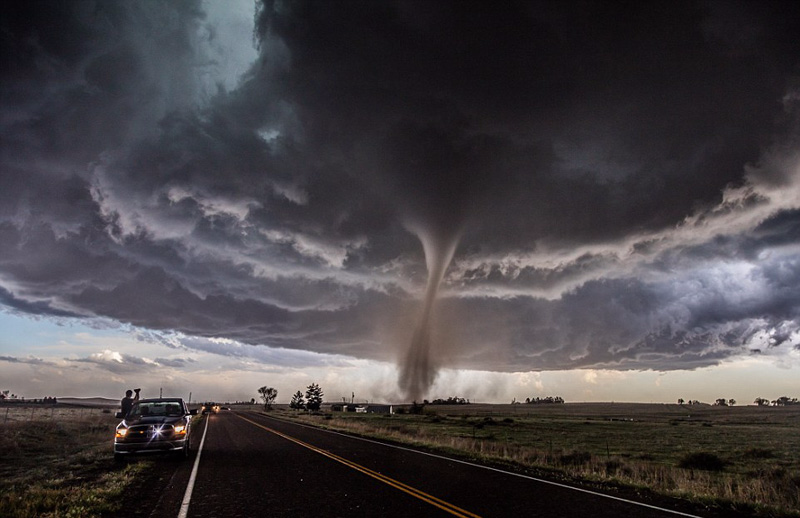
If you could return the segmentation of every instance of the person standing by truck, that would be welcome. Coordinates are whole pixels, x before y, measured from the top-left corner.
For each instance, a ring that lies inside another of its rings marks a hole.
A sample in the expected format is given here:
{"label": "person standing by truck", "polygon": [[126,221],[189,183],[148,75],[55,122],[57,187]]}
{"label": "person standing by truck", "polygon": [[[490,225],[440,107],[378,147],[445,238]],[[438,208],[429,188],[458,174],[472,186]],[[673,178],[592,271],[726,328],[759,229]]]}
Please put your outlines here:
{"label": "person standing by truck", "polygon": [[132,397],[132,391],[130,389],[126,391],[125,397],[121,401],[121,411],[123,418],[127,416],[131,409],[134,403],[139,400],[141,388],[136,388],[133,392],[135,392],[135,397]]}

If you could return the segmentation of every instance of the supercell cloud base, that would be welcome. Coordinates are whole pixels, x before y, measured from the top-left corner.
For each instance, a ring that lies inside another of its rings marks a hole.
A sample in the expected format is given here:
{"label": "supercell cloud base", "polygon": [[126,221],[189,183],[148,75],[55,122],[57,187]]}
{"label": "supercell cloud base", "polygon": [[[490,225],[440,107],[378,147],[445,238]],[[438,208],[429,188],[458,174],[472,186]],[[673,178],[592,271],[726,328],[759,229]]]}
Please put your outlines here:
{"label": "supercell cloud base", "polygon": [[601,2],[218,2],[5,2],[2,7],[2,78],[0,182],[0,304],[3,327],[0,373],[8,389],[30,394],[115,395],[138,381],[222,399],[250,399],[261,384],[275,385],[284,395],[317,381],[332,400],[355,391],[368,399],[394,400],[455,395],[496,402],[558,391],[568,400],[672,400],[682,379],[705,395],[678,394],[687,399],[716,399],[713,386],[742,390],[741,402],[800,388],[789,380],[800,356],[800,40],[800,8],[791,2],[689,2],[619,6]]}

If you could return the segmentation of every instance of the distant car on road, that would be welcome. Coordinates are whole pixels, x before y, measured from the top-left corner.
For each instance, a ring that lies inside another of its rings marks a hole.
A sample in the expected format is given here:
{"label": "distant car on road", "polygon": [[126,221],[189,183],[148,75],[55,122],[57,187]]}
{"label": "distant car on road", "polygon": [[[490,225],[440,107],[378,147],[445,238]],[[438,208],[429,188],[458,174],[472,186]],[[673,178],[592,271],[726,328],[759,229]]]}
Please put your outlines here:
{"label": "distant car on road", "polygon": [[114,460],[122,460],[125,456],[138,453],[171,452],[183,457],[188,456],[189,452],[192,416],[196,414],[196,410],[190,411],[182,398],[156,398],[137,400],[127,415],[117,412],[116,417],[124,419],[116,428],[114,444]]}
{"label": "distant car on road", "polygon": [[220,410],[220,406],[213,402],[207,402],[203,404],[202,411],[203,414],[210,413],[218,413]]}

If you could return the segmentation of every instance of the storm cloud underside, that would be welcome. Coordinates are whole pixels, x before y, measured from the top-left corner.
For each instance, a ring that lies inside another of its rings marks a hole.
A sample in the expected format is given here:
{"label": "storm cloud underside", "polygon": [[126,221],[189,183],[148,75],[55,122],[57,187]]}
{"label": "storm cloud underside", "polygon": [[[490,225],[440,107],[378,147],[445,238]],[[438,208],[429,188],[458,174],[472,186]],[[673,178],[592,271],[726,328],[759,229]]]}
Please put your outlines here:
{"label": "storm cloud underside", "polygon": [[641,4],[505,2],[257,2],[254,30],[237,36],[255,46],[251,64],[231,79],[229,40],[202,2],[23,2],[3,3],[0,189],[0,302],[7,310],[39,317],[105,318],[185,338],[185,347],[211,339],[247,344],[400,362],[402,389],[411,397],[423,397],[440,366],[509,372],[592,367],[614,369],[692,369],[746,354],[783,354],[800,346],[800,48],[799,5],[790,2]]}

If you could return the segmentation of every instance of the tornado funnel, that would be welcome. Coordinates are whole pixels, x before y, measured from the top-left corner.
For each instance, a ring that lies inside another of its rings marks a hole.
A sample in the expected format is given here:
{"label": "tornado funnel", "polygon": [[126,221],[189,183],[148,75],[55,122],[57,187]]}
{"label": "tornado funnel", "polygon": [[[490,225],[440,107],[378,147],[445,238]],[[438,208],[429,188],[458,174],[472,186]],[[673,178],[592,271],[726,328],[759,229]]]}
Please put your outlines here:
{"label": "tornado funnel", "polygon": [[399,385],[409,400],[421,400],[435,380],[438,368],[437,356],[438,350],[432,339],[432,329],[438,292],[446,270],[451,261],[458,244],[460,233],[447,237],[435,236],[430,233],[416,232],[423,245],[428,273],[428,279],[421,313],[408,350],[400,368]]}

